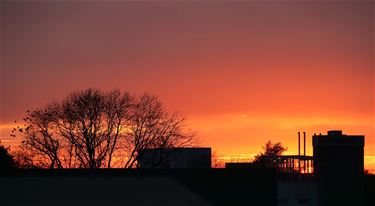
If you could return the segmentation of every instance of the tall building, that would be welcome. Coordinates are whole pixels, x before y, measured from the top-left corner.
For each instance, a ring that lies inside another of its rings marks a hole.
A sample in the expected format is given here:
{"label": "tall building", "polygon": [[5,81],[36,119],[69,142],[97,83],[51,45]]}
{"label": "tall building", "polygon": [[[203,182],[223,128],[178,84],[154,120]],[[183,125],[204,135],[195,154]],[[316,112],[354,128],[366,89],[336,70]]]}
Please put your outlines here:
{"label": "tall building", "polygon": [[316,178],[317,188],[318,193],[317,198],[318,205],[324,206],[329,205],[363,205],[364,175],[364,147],[365,137],[362,135],[346,135],[341,132],[343,131],[336,130],[334,131],[328,131],[327,135],[313,135],[314,170],[314,174]]}

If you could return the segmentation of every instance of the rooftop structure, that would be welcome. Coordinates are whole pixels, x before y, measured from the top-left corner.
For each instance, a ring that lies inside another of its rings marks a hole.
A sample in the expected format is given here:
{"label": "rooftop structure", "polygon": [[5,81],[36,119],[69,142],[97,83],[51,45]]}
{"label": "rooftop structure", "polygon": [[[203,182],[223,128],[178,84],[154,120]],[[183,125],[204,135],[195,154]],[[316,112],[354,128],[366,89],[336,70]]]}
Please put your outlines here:
{"label": "rooftop structure", "polygon": [[164,148],[162,149],[146,149],[140,152],[144,153],[139,160],[140,168],[211,168],[211,148]]}
{"label": "rooftop structure", "polygon": [[362,135],[345,135],[339,130],[335,130],[333,131],[328,131],[327,135],[313,135],[314,170],[314,174],[316,179],[318,192],[318,205],[363,205],[363,194],[364,158],[364,147],[365,137]]}
{"label": "rooftop structure", "polygon": [[313,156],[307,156],[306,153],[306,132],[303,132],[303,154],[301,154],[301,136],[299,131],[298,134],[298,155],[284,155],[278,156],[278,165],[282,172],[291,173],[313,173]]}

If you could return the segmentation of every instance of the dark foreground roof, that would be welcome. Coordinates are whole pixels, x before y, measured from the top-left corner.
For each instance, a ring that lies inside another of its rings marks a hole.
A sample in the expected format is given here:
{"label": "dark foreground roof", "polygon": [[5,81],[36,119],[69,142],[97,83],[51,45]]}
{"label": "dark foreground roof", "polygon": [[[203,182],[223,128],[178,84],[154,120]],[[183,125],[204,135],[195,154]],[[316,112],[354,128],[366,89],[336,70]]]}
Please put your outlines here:
{"label": "dark foreground roof", "polygon": [[115,169],[83,170],[79,169],[67,170],[21,170],[6,174],[0,175],[0,205],[245,205],[277,205],[277,198],[276,175],[273,169],[257,169],[145,169],[141,170]]}

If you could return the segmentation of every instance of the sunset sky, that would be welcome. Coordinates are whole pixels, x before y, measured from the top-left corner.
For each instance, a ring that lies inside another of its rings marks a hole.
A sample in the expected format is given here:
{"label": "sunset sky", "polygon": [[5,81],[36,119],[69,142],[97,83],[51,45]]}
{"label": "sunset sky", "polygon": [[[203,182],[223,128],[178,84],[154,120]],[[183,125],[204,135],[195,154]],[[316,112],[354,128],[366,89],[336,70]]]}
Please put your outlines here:
{"label": "sunset sky", "polygon": [[41,107],[53,100],[61,99],[74,90],[95,87],[106,91],[117,88],[139,94],[145,92],[157,95],[169,111],[178,111],[186,115],[188,127],[197,132],[201,146],[210,146],[217,155],[224,158],[250,157],[260,151],[267,140],[280,141],[287,147],[289,155],[297,152],[297,131],[307,131],[307,153],[312,154],[311,139],[312,133],[324,133],[332,129],[340,129],[347,134],[362,134],[366,136],[365,155],[365,168],[375,168],[374,99],[374,1],[319,2],[303,1],[195,2],[167,2],[82,1],[76,2],[61,1],[17,2],[1,1],[1,103],[0,138],[3,145],[17,145],[18,141],[8,135],[15,120],[21,121],[26,111]]}

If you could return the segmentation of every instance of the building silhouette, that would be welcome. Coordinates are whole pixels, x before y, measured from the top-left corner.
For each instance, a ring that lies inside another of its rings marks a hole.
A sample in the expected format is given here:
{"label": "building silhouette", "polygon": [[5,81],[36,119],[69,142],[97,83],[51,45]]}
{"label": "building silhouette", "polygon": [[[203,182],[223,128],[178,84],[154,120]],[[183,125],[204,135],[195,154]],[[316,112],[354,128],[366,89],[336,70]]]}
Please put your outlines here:
{"label": "building silhouette", "polygon": [[334,131],[328,131],[327,135],[313,135],[314,174],[316,179],[317,187],[317,191],[318,205],[324,206],[329,205],[363,205],[364,183],[364,147],[365,137],[361,135],[345,135],[339,129]]}
{"label": "building silhouette", "polygon": [[211,148],[163,148],[159,149],[146,149],[139,152],[143,154],[139,160],[140,168],[211,168]]}
{"label": "building silhouette", "polygon": [[160,169],[101,169],[91,170],[85,169],[23,170],[17,171],[9,175],[0,175],[0,206],[7,206],[79,206],[83,205],[98,206],[110,205],[117,206],[189,206],[193,205],[202,206],[220,205],[224,206],[233,205],[256,205],[277,206],[276,173],[271,169],[233,169],[235,170],[198,168],[188,169]]}
{"label": "building silhouette", "polygon": [[[288,205],[307,205],[312,206],[316,205],[320,206],[337,205],[364,205],[364,147],[365,137],[362,135],[345,135],[339,130],[328,131],[326,136],[321,134],[312,136],[313,150],[313,156],[306,156],[306,135],[303,131],[303,155],[300,151],[300,133],[298,133],[298,154],[294,155],[281,155],[276,158],[277,164],[277,197],[279,206]],[[226,168],[253,168],[257,166],[252,163],[226,163]]]}

